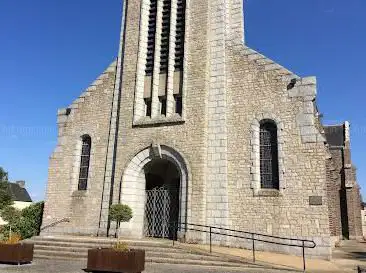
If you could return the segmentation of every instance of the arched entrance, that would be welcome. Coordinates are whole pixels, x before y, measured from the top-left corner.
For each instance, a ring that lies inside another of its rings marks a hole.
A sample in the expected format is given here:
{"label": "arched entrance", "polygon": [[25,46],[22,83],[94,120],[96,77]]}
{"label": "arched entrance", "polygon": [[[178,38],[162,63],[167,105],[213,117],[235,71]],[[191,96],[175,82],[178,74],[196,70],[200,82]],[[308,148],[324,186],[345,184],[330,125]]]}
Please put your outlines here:
{"label": "arched entrance", "polygon": [[146,165],[144,168],[146,183],[146,196],[144,222],[144,235],[148,237],[169,238],[175,238],[175,231],[171,224],[178,222],[179,218],[180,181],[180,173],[176,166],[170,161],[166,159],[155,159]]}
{"label": "arched entrance", "polygon": [[186,162],[180,153],[165,145],[153,144],[152,146],[145,149],[140,152],[130,161],[125,170],[122,179],[120,202],[129,205],[133,211],[133,217],[129,223],[122,224],[120,231],[122,235],[129,235],[134,238],[151,237],[159,237],[168,238],[174,236],[173,230],[169,228],[169,222],[185,222],[188,216],[188,187],[189,173]]}

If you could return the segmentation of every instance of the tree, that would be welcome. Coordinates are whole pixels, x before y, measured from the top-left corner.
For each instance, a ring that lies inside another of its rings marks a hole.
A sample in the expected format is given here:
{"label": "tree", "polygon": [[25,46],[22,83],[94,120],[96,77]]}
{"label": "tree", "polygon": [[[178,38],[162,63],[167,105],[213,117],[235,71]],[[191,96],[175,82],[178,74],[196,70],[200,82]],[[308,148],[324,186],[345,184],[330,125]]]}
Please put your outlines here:
{"label": "tree", "polygon": [[117,230],[119,229],[121,221],[122,222],[128,222],[133,216],[132,210],[128,205],[120,204],[115,204],[110,207],[109,216],[111,221],[116,221],[117,225]]}
{"label": "tree", "polygon": [[[20,234],[22,239],[26,239],[35,236],[39,235],[40,229],[42,223],[42,219],[44,203],[43,202],[39,202],[28,207],[22,210],[21,213],[14,215],[14,217],[10,217],[7,219],[8,223],[2,230],[3,234],[8,237],[10,229],[14,232]],[[7,208],[2,211],[8,210],[8,206]]]}
{"label": "tree", "polygon": [[1,217],[4,221],[9,222],[17,218],[21,217],[22,211],[17,209],[12,206],[5,206],[0,213]]}
{"label": "tree", "polygon": [[1,166],[0,169],[0,182],[8,182],[8,174]]}
{"label": "tree", "polygon": [[8,191],[8,174],[1,166],[0,168],[0,211],[5,207],[12,205],[13,201],[12,202],[12,198]]}

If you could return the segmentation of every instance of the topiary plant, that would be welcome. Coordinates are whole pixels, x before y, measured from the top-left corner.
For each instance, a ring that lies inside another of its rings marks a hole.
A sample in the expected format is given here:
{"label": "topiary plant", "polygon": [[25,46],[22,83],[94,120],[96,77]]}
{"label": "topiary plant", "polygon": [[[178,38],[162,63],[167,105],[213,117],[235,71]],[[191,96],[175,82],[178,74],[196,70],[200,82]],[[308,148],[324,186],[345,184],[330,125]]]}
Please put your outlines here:
{"label": "topiary plant", "polygon": [[121,221],[122,222],[128,222],[133,216],[132,210],[128,205],[122,204],[113,204],[115,205],[111,205],[109,212],[109,217],[111,221],[116,221],[117,225],[117,230],[119,229]]}

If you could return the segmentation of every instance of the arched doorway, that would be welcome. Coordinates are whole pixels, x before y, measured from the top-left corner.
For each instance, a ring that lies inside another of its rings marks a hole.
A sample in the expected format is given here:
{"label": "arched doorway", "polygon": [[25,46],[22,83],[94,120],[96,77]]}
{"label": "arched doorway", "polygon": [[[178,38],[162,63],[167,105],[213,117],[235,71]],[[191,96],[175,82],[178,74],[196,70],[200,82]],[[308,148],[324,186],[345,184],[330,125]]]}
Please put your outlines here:
{"label": "arched doorway", "polygon": [[146,165],[144,168],[146,183],[146,196],[144,222],[144,235],[147,237],[170,238],[170,239],[175,238],[175,232],[173,224],[178,222],[179,218],[180,183],[180,173],[176,166],[170,161],[166,159],[155,159]]}
{"label": "arched doorway", "polygon": [[[168,231],[169,222],[179,222],[184,223],[190,215],[188,200],[188,183],[190,175],[188,166],[182,155],[170,147],[164,145],[154,144],[149,147],[141,151],[133,157],[126,167],[121,182],[120,202],[129,205],[132,209],[133,213],[133,217],[130,222],[122,224],[120,230],[121,234],[135,238],[150,237],[159,237],[168,238],[173,236],[172,231]],[[155,193],[155,202],[153,198]],[[164,197],[158,197],[159,194]],[[158,210],[164,209],[164,212]]]}

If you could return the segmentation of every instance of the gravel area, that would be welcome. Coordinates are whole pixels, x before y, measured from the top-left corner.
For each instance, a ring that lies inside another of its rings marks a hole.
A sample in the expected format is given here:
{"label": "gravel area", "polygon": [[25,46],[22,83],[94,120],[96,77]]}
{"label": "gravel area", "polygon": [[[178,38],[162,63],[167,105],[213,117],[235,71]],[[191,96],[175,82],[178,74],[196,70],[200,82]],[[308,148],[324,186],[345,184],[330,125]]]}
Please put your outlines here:
{"label": "gravel area", "polygon": [[[0,264],[0,273],[10,273],[14,272],[25,273],[82,273],[85,271],[81,270],[87,266],[84,262],[74,261],[65,261],[35,260],[32,264],[19,266],[15,265],[8,265]],[[257,269],[251,268],[245,269],[239,269],[204,267],[200,266],[182,265],[153,264],[152,264],[146,264],[146,269],[144,273],[195,273],[239,273],[237,272],[246,273],[266,273],[264,272],[273,273],[293,273],[286,270],[282,271],[278,271],[271,269]]]}

